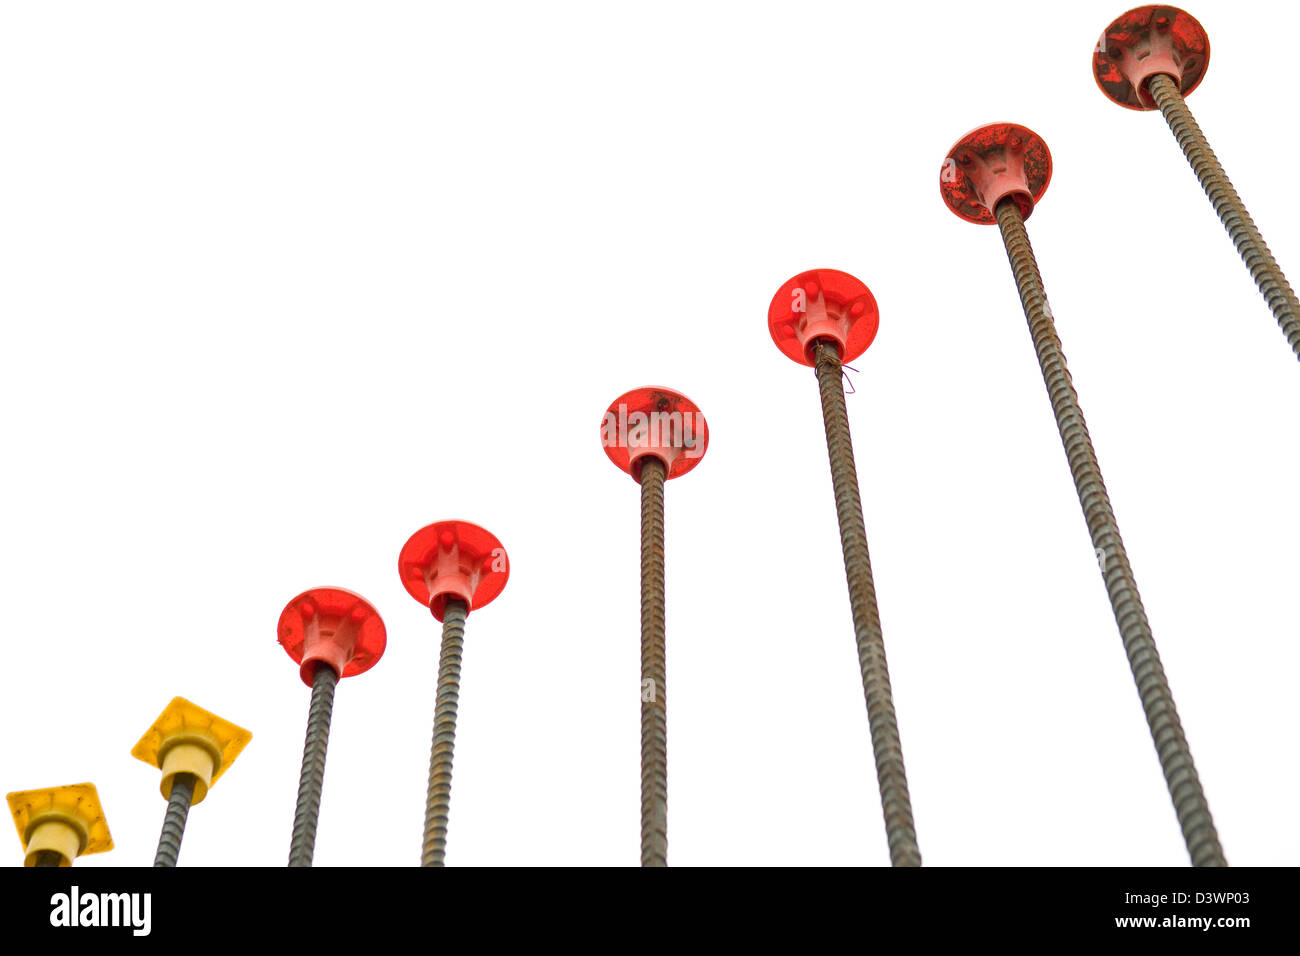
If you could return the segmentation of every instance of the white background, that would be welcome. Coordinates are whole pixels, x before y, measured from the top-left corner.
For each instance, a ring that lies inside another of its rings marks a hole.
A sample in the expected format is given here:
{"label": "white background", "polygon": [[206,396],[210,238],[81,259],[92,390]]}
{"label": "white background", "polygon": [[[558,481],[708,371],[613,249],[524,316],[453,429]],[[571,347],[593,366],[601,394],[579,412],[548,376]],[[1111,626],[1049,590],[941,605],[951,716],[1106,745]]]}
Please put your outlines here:
{"label": "white background", "polygon": [[[419,860],[438,633],[396,575],[397,550],[421,524],[455,516],[498,534],[513,560],[507,591],[468,621],[448,864],[635,864],[638,859],[638,490],[601,452],[598,425],[609,402],[630,387],[657,383],[685,391],[708,415],[712,446],[699,468],[668,487],[670,862],[693,864],[886,864],[886,851],[813,374],[780,355],[765,329],[768,300],[793,273],[824,265],[858,274],[881,302],[881,327],[849,398],[864,506],[920,846],[928,864],[1186,864],[1186,853],[1102,584],[997,231],[960,222],[939,199],[939,168],[951,143],[974,125],[1011,119],[1042,133],[1054,153],[1055,179],[1029,225],[1072,369],[1162,656],[1230,863],[1294,864],[1299,850],[1295,737],[1300,369],[1160,116],[1114,107],[1093,85],[1089,56],[1120,3],[892,4],[415,4],[407,3],[7,3],[0,18],[0,314],[3,318],[3,674],[0,788],[96,782],[118,849],[78,865],[148,865],[164,810],[155,772],[128,751],[175,694],[253,730],[251,745],[189,819],[182,865],[284,865],[309,695],[275,638],[279,611],[300,590],[331,583],[365,594],[386,617],[389,650],[373,671],[339,685],[316,855],[318,865],[415,865]],[[1214,55],[1191,105],[1281,263],[1300,279],[1293,60],[1300,8],[1197,0]]]}

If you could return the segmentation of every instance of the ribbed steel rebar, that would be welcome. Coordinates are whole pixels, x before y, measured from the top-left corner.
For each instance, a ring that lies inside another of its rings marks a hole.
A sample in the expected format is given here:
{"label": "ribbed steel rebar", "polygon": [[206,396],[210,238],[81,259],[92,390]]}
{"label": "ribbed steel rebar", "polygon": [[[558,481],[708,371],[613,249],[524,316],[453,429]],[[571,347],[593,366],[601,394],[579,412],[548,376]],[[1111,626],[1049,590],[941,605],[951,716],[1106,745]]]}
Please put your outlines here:
{"label": "ribbed steel rebar", "polygon": [[195,777],[188,773],[177,773],[173,779],[170,795],[153,866],[157,868],[168,868],[176,866],[185,826],[192,799]]}
{"label": "ribbed steel rebar", "polygon": [[1144,609],[1066,362],[1021,212],[1013,199],[1000,202],[995,211],[1090,536],[1100,558],[1101,571],[1146,716],[1193,865],[1223,867],[1226,863]]}
{"label": "ribbed steel rebar", "polygon": [[664,489],[667,471],[658,457],[648,456],[642,460],[639,478],[641,490],[641,863],[643,867],[667,865],[666,625],[665,612]]}
{"label": "ribbed steel rebar", "polygon": [[427,795],[421,866],[426,867],[444,867],[452,776],[452,770],[464,631],[468,608],[464,600],[448,598],[444,612],[443,627]]}
{"label": "ribbed steel rebar", "polygon": [[869,556],[844,392],[842,366],[836,346],[825,339],[815,342],[814,351],[843,554],[872,743],[891,859],[894,866],[921,866],[921,855],[917,842]]}
{"label": "ribbed steel rebar", "polygon": [[312,690],[288,865],[292,867],[310,867],[312,863],[322,792],[334,697],[338,676],[331,666],[318,662],[314,669]]}
{"label": "ribbed steel rebar", "polygon": [[1148,87],[1207,195],[1294,351],[1300,358],[1300,303],[1243,204],[1182,97],[1177,83],[1168,75],[1158,74],[1149,80]]}

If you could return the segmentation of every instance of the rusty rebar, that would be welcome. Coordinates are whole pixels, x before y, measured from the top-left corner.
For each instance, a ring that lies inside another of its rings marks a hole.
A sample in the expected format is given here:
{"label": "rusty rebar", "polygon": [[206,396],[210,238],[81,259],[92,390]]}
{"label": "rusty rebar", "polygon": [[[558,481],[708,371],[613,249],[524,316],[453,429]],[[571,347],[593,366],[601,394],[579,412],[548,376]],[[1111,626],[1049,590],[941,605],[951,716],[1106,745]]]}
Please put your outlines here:
{"label": "rusty rebar", "polygon": [[663,462],[653,455],[642,459],[638,480],[641,491],[641,866],[667,866],[666,618],[665,613],[664,490],[666,473]]}
{"label": "rusty rebar", "polygon": [[1145,714],[1192,862],[1197,866],[1225,866],[1226,862],[1149,625],[1067,365],[1020,209],[1012,198],[1002,200],[995,212],[1081,505]]}
{"label": "rusty rebar", "polygon": [[1295,353],[1300,358],[1300,303],[1190,111],[1174,79],[1164,74],[1157,74],[1148,81],[1147,86],[1207,195]]}
{"label": "rusty rebar", "polygon": [[421,867],[444,867],[452,776],[452,771],[464,631],[469,606],[460,598],[447,598],[444,614],[427,794]]}
{"label": "rusty rebar", "polygon": [[322,792],[334,697],[338,676],[332,668],[319,661],[314,668],[312,690],[288,864],[291,867],[310,867],[312,863]]}
{"label": "rusty rebar", "polygon": [[176,866],[185,827],[192,799],[195,776],[189,773],[178,773],[173,777],[171,790],[153,866],[157,868],[170,868]]}
{"label": "rusty rebar", "polygon": [[836,345],[821,338],[814,343],[814,358],[819,387],[845,568],[871,738],[891,860],[894,866],[921,866],[921,855],[917,842],[868,549],[843,386],[843,370]]}

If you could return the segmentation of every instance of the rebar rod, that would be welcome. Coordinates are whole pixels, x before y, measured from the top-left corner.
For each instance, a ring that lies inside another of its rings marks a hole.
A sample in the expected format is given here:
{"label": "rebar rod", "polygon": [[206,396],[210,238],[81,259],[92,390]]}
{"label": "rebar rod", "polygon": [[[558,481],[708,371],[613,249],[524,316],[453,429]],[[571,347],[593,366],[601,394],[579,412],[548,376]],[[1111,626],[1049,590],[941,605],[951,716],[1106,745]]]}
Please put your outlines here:
{"label": "rebar rod", "polygon": [[843,370],[836,345],[824,338],[814,343],[814,358],[821,400],[845,568],[870,731],[891,860],[894,866],[921,866],[921,855],[917,841],[870,562],[843,385]]}
{"label": "rebar rod", "polygon": [[176,866],[187,818],[191,803],[195,778],[191,773],[178,773],[173,777],[171,790],[153,866],[157,868],[170,868]]}
{"label": "rebar rod", "polygon": [[463,640],[468,607],[460,598],[448,598],[444,612],[427,796],[421,866],[426,867],[445,867],[446,838],[448,822]]}
{"label": "rebar rod", "polygon": [[1186,104],[1174,79],[1164,74],[1157,74],[1148,81],[1147,86],[1207,195],[1296,355],[1300,358],[1300,303]]}
{"label": "rebar rod", "polygon": [[312,690],[288,864],[291,867],[311,867],[320,808],[335,689],[338,681],[338,676],[331,666],[318,662],[314,668]]}
{"label": "rebar rod", "polygon": [[1149,625],[1066,362],[1039,271],[1019,207],[1013,199],[1003,199],[995,212],[1081,505],[1140,698],[1192,862],[1197,866],[1225,866],[1226,862]]}
{"label": "rebar rod", "polygon": [[665,604],[664,494],[666,472],[663,462],[655,456],[646,456],[642,461],[638,479],[641,489],[641,863],[643,867],[667,867],[666,629]]}

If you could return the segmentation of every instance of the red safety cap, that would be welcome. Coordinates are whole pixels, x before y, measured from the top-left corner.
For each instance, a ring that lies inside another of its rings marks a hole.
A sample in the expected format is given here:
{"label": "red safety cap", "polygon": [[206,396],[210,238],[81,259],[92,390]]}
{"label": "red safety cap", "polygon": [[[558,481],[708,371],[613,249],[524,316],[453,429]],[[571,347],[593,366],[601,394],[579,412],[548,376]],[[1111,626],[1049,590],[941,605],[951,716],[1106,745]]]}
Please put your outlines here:
{"label": "red safety cap", "polygon": [[1208,65],[1210,50],[1208,36],[1202,26],[1192,15],[1173,6],[1148,5],[1130,10],[1111,23],[1102,34],[1093,52],[1093,74],[1099,88],[1111,101],[1133,110],[1152,110],[1158,108],[1146,85],[1153,75],[1163,73],[1177,80],[1183,96],[1190,94],[1202,80]]}
{"label": "red safety cap", "polygon": [[509,564],[505,549],[494,535],[477,525],[468,522],[451,520],[434,523],[419,530],[404,545],[399,556],[399,573],[403,584],[412,597],[429,608],[436,619],[443,622],[447,600],[453,597],[462,599],[472,611],[488,604],[500,594],[508,580]]}
{"label": "red safety cap", "polygon": [[362,597],[346,589],[323,587],[306,591],[290,601],[280,616],[278,624],[278,640],[294,661],[300,664],[300,676],[308,686],[312,686],[315,666],[319,663],[326,663],[341,677],[350,677],[368,670],[380,659],[386,649],[386,629],[378,612]]}
{"label": "red safety cap", "polygon": [[615,465],[638,481],[643,460],[648,456],[657,457],[665,464],[668,479],[679,477],[692,469],[700,462],[708,446],[708,427],[702,412],[689,398],[669,388],[644,387],[627,392],[612,403],[602,420],[601,438],[606,454]]}
{"label": "red safety cap", "polygon": [[997,222],[993,211],[1001,200],[1009,197],[1015,200],[1023,217],[1028,218],[1036,204],[1044,194],[1051,177],[1052,165],[1050,153],[1044,140],[1026,127],[1009,123],[994,123],[969,131],[950,149],[941,169],[940,182],[941,193],[946,204],[960,218],[979,224],[991,224]]}
{"label": "red safety cap", "polygon": [[879,315],[877,303],[868,287],[856,277],[842,271],[830,269],[815,269],[796,275],[782,285],[770,303],[768,320],[770,333],[778,348],[796,363],[813,366],[813,344],[818,339],[833,340],[839,349],[841,362],[849,362],[861,355],[871,345],[878,331]]}

